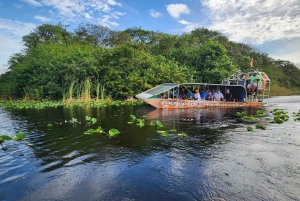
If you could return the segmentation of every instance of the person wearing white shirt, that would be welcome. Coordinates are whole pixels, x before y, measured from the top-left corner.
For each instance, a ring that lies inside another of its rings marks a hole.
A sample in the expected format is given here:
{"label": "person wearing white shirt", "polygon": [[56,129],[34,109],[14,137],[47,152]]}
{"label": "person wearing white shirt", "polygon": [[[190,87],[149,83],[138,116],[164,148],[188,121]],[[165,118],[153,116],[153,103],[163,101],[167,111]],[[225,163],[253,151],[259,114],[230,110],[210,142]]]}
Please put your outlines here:
{"label": "person wearing white shirt", "polygon": [[219,88],[216,93],[215,91],[214,95],[213,93],[214,101],[222,101],[224,98],[223,94],[221,92]]}
{"label": "person wearing white shirt", "polygon": [[194,98],[196,100],[201,100],[201,97],[198,89],[195,89]]}

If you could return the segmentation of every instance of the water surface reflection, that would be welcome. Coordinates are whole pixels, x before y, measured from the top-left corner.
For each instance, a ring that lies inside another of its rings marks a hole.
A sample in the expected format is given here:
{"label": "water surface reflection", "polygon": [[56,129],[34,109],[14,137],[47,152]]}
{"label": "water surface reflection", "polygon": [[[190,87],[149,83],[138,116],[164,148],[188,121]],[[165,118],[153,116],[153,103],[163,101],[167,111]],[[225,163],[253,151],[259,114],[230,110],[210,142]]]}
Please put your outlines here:
{"label": "water surface reflection", "polygon": [[[28,135],[23,143],[5,142],[6,151],[0,150],[0,200],[204,200],[216,198],[221,198],[225,200],[299,200],[300,170],[297,154],[300,150],[299,123],[291,121],[287,122],[283,125],[268,125],[266,131],[256,130],[250,133],[246,131],[246,125],[235,120],[235,112],[244,110],[250,113],[254,114],[256,110],[251,108],[239,109],[212,108],[199,110],[193,109],[168,110],[156,109],[148,105],[138,106],[111,107],[98,109],[82,108],[63,108],[39,110],[6,111],[2,109],[0,113],[0,127],[1,133],[12,136],[17,132],[23,131]],[[90,128],[95,128],[100,125],[106,130],[116,128],[122,132],[117,137],[110,139],[104,135],[84,135],[83,133]],[[291,112],[300,106],[296,98],[288,104],[278,101],[274,98],[266,109],[269,111],[276,107],[282,107]],[[140,128],[134,124],[128,124],[130,113],[142,118],[145,114],[146,127]],[[164,125],[163,129],[171,133],[169,137],[163,137],[157,132],[157,128],[148,125],[155,120],[160,120]],[[85,120],[86,115],[98,118],[96,125],[88,125]],[[77,118],[80,123],[74,124],[68,122],[73,118]],[[185,138],[178,136],[178,132],[184,132],[189,135]],[[175,133],[171,132],[174,127],[178,131]],[[51,123],[53,127],[47,127],[47,123]]]}

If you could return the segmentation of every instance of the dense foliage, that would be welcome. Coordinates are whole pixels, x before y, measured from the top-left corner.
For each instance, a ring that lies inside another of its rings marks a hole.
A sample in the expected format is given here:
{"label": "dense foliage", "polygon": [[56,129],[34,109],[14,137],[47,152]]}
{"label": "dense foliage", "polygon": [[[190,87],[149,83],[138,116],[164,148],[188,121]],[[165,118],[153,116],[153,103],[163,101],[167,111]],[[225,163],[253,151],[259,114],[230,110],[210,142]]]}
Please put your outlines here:
{"label": "dense foliage", "polygon": [[135,27],[120,31],[111,30],[106,27],[90,24],[82,24],[73,32],[67,31],[65,27],[60,24],[56,25],[44,24],[36,28],[29,34],[23,37],[23,41],[25,48],[23,52],[12,55],[9,62],[9,71],[0,76],[0,97],[5,98],[20,98],[40,100],[45,99],[97,98],[110,97],[114,99],[127,99],[140,92],[162,83],[171,82],[179,83],[184,82],[199,82],[218,83],[238,69],[244,70],[248,68],[251,56],[255,59],[254,68],[266,72],[272,80],[279,86],[300,88],[300,71],[294,64],[287,61],[275,60],[247,45],[233,42],[219,32],[202,28],[194,30],[190,33],[179,35],[174,35],[144,30]]}

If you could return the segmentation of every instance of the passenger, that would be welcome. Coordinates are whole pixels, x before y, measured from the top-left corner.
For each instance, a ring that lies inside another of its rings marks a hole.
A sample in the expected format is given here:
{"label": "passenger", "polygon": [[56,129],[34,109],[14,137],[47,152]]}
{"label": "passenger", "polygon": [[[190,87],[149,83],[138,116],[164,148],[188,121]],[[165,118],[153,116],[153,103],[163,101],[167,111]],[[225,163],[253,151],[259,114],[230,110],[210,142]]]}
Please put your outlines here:
{"label": "passenger", "polygon": [[214,100],[215,101],[222,101],[224,98],[223,94],[221,93],[220,89],[218,89],[216,90],[218,91],[213,94]]}
{"label": "passenger", "polygon": [[193,98],[193,94],[190,88],[188,88],[187,91],[186,97],[188,100],[192,100]]}
{"label": "passenger", "polygon": [[232,94],[231,94],[229,89],[227,89],[225,95],[225,101],[229,101],[230,102],[234,101],[233,96],[232,98]]}
{"label": "passenger", "polygon": [[201,100],[201,97],[198,89],[196,87],[194,95],[194,100]]}
{"label": "passenger", "polygon": [[214,99],[212,94],[211,91],[208,91],[208,94],[205,100],[209,101],[213,101]]}
{"label": "passenger", "polygon": [[187,93],[184,87],[182,87],[180,92],[179,93],[179,98],[182,99],[186,99],[186,95]]}
{"label": "passenger", "polygon": [[211,88],[211,92],[213,96],[215,92],[216,92],[214,88]]}
{"label": "passenger", "polygon": [[255,92],[257,88],[257,84],[260,83],[261,83],[261,78],[259,74],[258,76],[256,71],[254,71],[252,75],[249,79],[249,84],[247,86],[247,90],[250,92]]}
{"label": "passenger", "polygon": [[200,93],[201,99],[206,100],[206,99],[208,95],[208,91],[209,91],[206,87],[206,89],[201,95]]}

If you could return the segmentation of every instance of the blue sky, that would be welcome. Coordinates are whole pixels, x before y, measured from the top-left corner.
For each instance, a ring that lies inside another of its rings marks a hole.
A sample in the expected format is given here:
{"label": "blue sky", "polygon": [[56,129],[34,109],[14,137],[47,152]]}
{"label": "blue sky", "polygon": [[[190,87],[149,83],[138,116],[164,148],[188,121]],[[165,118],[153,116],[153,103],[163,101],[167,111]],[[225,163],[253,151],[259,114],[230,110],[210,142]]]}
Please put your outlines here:
{"label": "blue sky", "polygon": [[174,34],[180,34],[184,32],[188,32],[198,27],[204,27],[222,32],[232,41],[245,43],[255,47],[262,52],[268,53],[272,58],[287,60],[300,64],[300,0],[185,0],[153,0],[149,1],[139,0],[0,0],[0,69],[7,69],[7,62],[10,56],[14,53],[22,52],[22,36],[28,34],[37,26],[45,23],[56,24],[60,22],[66,25],[70,25],[67,30],[72,31],[81,23],[91,23],[106,26],[114,30],[123,30],[134,26],[149,30],[159,31]]}

